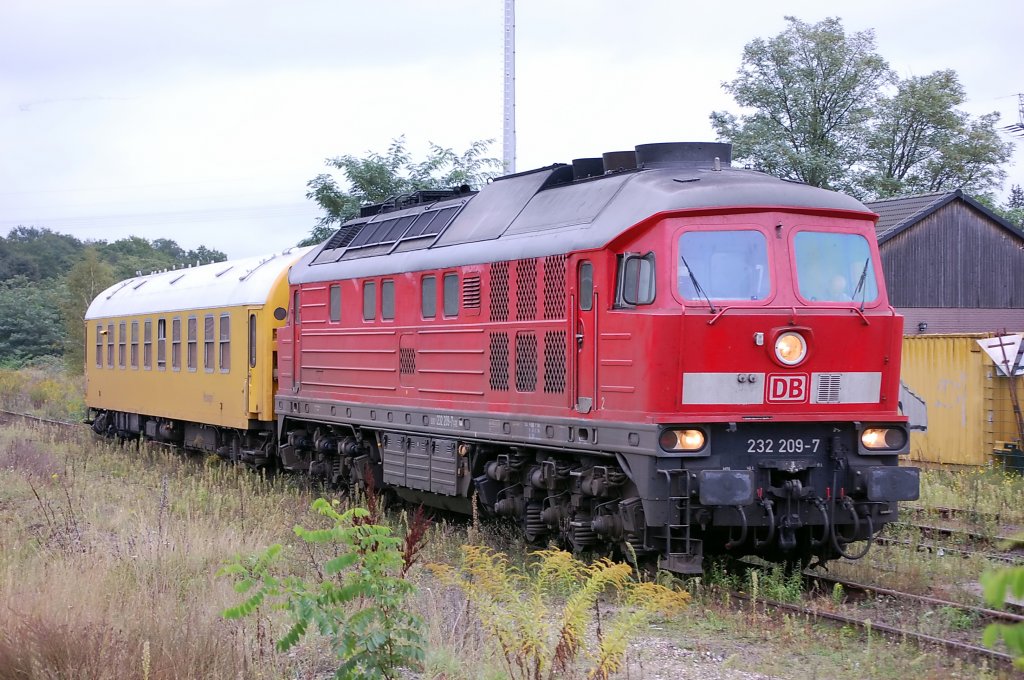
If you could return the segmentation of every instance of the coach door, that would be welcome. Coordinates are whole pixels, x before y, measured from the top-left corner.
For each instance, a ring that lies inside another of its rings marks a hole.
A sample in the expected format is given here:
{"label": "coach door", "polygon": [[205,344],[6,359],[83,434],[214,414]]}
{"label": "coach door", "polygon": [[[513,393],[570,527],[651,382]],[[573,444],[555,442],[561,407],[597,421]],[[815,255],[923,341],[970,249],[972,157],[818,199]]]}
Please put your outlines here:
{"label": "coach door", "polygon": [[259,372],[257,367],[258,359],[258,348],[257,339],[258,321],[257,312],[250,310],[248,314],[247,325],[247,372],[246,391],[247,409],[250,414],[260,414],[262,409],[261,399],[262,393]]}
{"label": "coach door", "polygon": [[575,335],[576,358],[575,365],[575,382],[576,410],[581,413],[588,413],[593,409],[596,383],[596,323],[595,319],[596,295],[594,288],[593,265],[589,260],[582,260],[577,267],[576,274]]}

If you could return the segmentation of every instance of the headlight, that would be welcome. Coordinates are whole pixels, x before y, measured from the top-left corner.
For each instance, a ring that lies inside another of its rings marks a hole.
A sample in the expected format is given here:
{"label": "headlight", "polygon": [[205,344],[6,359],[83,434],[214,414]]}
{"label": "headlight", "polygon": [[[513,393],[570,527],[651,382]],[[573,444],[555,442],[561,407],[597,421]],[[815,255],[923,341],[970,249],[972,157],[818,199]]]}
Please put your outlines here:
{"label": "headlight", "polygon": [[693,452],[701,450],[704,447],[706,440],[704,433],[698,429],[672,429],[663,431],[660,437],[659,442],[663,449],[669,451],[684,451]]}
{"label": "headlight", "polygon": [[866,449],[873,450],[897,450],[903,448],[906,442],[906,435],[903,429],[896,428],[866,428],[861,435],[861,442]]}
{"label": "headlight", "polygon": [[785,365],[792,366],[800,363],[805,357],[807,353],[807,347],[806,342],[801,334],[794,332],[786,332],[779,335],[775,342],[775,354],[779,361]]}

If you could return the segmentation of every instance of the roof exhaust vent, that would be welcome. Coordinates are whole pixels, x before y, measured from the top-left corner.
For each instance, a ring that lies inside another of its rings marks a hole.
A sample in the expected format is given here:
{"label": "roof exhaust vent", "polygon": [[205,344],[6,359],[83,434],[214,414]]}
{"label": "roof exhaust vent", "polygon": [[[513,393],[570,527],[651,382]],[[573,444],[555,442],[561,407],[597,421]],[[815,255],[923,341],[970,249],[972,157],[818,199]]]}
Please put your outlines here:
{"label": "roof exhaust vent", "polygon": [[591,177],[603,175],[604,171],[604,164],[602,158],[581,158],[572,160],[573,178],[574,181]]}
{"label": "roof exhaust vent", "polygon": [[636,169],[637,165],[637,156],[635,151],[617,151],[613,152],[605,152],[602,159],[605,173]]}
{"label": "roof exhaust vent", "polygon": [[640,145],[636,147],[637,166],[641,168],[665,168],[678,167],[719,169],[723,166],[730,167],[732,145],[728,143],[710,142],[680,142],[676,143],[657,143]]}

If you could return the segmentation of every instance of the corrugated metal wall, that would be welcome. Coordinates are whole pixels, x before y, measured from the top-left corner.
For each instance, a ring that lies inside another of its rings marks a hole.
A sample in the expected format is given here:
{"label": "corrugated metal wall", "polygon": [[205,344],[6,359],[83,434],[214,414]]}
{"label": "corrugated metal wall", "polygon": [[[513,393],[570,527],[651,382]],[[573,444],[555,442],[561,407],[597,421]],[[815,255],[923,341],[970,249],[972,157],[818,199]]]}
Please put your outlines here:
{"label": "corrugated metal wall", "polygon": [[[928,409],[928,433],[914,432],[911,437],[911,460],[949,464],[983,465],[990,462],[994,441],[1018,439],[1009,394],[1008,379],[997,375],[993,364],[975,341],[992,334],[906,336],[903,343],[902,380],[926,402]],[[1018,379],[1018,393],[1024,392],[1024,381]]]}

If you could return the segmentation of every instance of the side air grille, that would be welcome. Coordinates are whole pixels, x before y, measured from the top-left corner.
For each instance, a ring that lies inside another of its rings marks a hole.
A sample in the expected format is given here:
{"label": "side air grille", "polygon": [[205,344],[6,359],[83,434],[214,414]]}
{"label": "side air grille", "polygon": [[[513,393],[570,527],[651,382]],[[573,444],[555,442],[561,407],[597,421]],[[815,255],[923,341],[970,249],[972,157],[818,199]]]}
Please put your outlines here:
{"label": "side air grille", "polygon": [[509,391],[509,342],[508,333],[499,332],[490,334],[489,361],[490,376],[489,383],[491,389],[497,391]]}
{"label": "side air grille", "polygon": [[479,275],[471,275],[463,278],[462,293],[462,307],[465,309],[479,309],[481,304],[481,284]]}
{"label": "side air grille", "polygon": [[563,329],[556,331],[546,331],[544,335],[544,393],[564,393],[566,386],[566,333]]}
{"label": "side air grille", "polygon": [[413,375],[416,371],[416,353],[414,348],[404,347],[399,348],[400,372],[401,375]]}
{"label": "side air grille", "polygon": [[518,332],[515,339],[515,366],[516,388],[517,392],[535,392],[537,385],[537,340],[536,335],[533,331]]}
{"label": "side air grille", "polygon": [[517,261],[516,266],[516,320],[535,320],[537,315],[537,259],[527,259]]}
{"label": "side air grille", "polygon": [[565,313],[566,255],[556,255],[544,258],[543,275],[543,318],[547,320],[564,318]]}
{"label": "side air grille", "polygon": [[509,262],[492,263],[490,270],[490,321],[507,321],[509,316]]}

